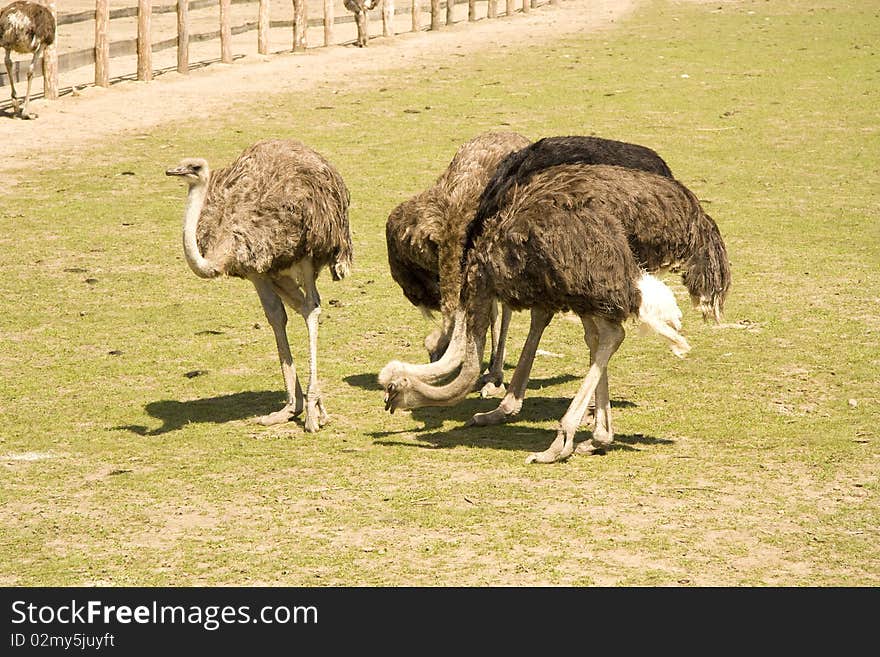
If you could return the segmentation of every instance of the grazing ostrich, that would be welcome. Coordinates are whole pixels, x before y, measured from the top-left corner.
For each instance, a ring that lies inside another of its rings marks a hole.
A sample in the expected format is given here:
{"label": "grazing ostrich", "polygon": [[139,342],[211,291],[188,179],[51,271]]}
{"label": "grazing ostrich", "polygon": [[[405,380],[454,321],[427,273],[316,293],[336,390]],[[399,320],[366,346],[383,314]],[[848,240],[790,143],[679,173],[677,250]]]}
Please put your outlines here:
{"label": "grazing ostrich", "polygon": [[348,275],[353,255],[348,216],[350,194],[342,178],[330,162],[303,143],[293,140],[263,140],[249,147],[230,166],[211,172],[205,159],[184,159],[178,167],[166,171],[167,176],[183,176],[189,187],[183,234],[185,258],[193,272],[204,279],[225,275],[249,279],[255,287],[267,319],[273,329],[287,393],[287,403],[283,409],[257,419],[261,424],[272,425],[289,421],[303,411],[303,393],[292,358],[286,331],[287,317],[285,303],[304,317],[309,337],[309,379],[305,402],[305,430],[315,433],[327,419],[317,380],[317,336],[320,301],[316,281],[321,269],[328,266],[335,281]]}
{"label": "grazing ostrich", "polygon": [[516,185],[522,186],[537,172],[552,166],[564,164],[606,164],[642,170],[673,178],[672,172],[665,161],[654,150],[641,145],[591,136],[559,136],[543,138],[508,156],[496,169],[480,198],[475,226],[497,212],[503,204],[507,192]]}
{"label": "grazing ostrich", "polygon": [[8,5],[0,11],[0,45],[5,51],[5,63],[13,106],[13,116],[19,111],[13,76],[11,52],[32,53],[31,61],[27,71],[27,85],[24,103],[20,115],[22,119],[35,119],[37,115],[29,112],[29,106],[33,73],[36,62],[45,49],[54,44],[56,29],[56,22],[50,10],[36,2],[26,1],[16,1]]}
{"label": "grazing ostrich", "polygon": [[366,47],[368,40],[367,12],[373,10],[378,4],[380,0],[344,0],[344,4],[345,8],[354,13],[358,33],[355,45],[358,47]]}
{"label": "grazing ostrich", "polygon": [[384,388],[386,410],[455,405],[466,395],[478,376],[488,319],[487,301],[495,297],[515,309],[532,309],[532,328],[511,381],[507,396],[486,424],[500,422],[513,413],[510,406],[521,403],[533,358],[544,328],[556,312],[572,311],[580,317],[591,358],[588,373],[560,423],[555,440],[546,451],[529,455],[527,462],[547,463],[567,459],[574,451],[574,436],[595,393],[596,411],[592,438],[578,445],[578,454],[605,449],[613,440],[607,364],[624,339],[623,321],[635,317],[669,340],[674,352],[682,355],[689,347],[678,331],[679,310],[670,291],[642,270],[627,235],[637,226],[653,226],[656,253],[665,252],[664,260],[684,267],[683,282],[707,319],[712,316],[719,321],[731,278],[726,250],[715,222],[702,210],[696,197],[680,183],[657,174],[607,165],[559,165],[534,174],[527,184],[516,188],[499,211],[474,225],[465,246],[465,271],[458,313],[465,325],[465,349],[460,371],[451,382],[437,385],[419,378],[393,360],[380,372],[379,381]]}
{"label": "grazing ostrich", "polygon": [[[386,240],[389,265],[392,277],[402,289],[407,299],[427,316],[433,311],[441,311],[441,325],[424,339],[431,362],[436,362],[449,346],[460,289],[461,269],[459,265],[465,231],[476,209],[481,192],[495,169],[505,156],[528,145],[530,140],[518,133],[489,131],[478,135],[460,146],[448,166],[431,187],[397,206],[390,214],[386,223]],[[501,322],[497,322],[497,303],[492,302],[492,349],[489,369],[483,378],[481,394],[486,398],[502,389],[504,348],[511,312],[506,306],[502,308]]]}

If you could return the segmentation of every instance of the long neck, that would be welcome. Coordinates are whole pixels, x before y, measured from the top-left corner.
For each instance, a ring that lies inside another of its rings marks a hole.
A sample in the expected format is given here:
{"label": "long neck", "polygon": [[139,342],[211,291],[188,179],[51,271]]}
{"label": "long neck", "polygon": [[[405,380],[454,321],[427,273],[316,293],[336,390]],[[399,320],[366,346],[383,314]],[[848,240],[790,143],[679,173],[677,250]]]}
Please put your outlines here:
{"label": "long neck", "polygon": [[186,261],[193,272],[198,276],[204,278],[212,278],[220,275],[219,267],[202,256],[199,250],[196,237],[199,218],[202,210],[207,192],[207,184],[201,184],[190,185],[184,219],[183,236],[183,242]]}
{"label": "long neck", "polygon": [[446,385],[440,386],[433,386],[416,376],[411,380],[412,392],[420,398],[416,406],[450,406],[458,403],[473,389],[481,370],[481,357],[485,340],[485,330],[479,337],[469,330],[466,339],[465,357],[458,375]]}
{"label": "long neck", "polygon": [[415,406],[447,406],[456,404],[472,391],[481,371],[481,364],[489,321],[490,311],[489,297],[485,297],[475,304],[471,312],[457,314],[456,330],[461,323],[466,325],[464,340],[464,357],[458,376],[444,386],[433,386],[417,376],[411,379],[412,392],[419,398]]}

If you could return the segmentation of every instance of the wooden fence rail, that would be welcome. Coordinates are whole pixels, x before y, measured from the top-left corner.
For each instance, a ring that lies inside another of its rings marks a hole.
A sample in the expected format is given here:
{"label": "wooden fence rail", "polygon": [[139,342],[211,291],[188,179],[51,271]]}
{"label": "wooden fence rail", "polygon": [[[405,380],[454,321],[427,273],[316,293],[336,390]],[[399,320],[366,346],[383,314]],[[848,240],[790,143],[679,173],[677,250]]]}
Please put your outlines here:
{"label": "wooden fence rail", "polygon": [[[260,54],[268,54],[269,28],[292,28],[292,51],[306,48],[306,28],[319,27],[323,29],[323,46],[334,45],[334,26],[354,22],[354,15],[347,11],[341,16],[335,16],[334,0],[323,0],[323,16],[309,20],[306,10],[307,0],[275,0],[291,3],[292,20],[269,20],[269,0],[177,0],[172,3],[153,6],[153,0],[136,0],[138,5],[110,10],[108,0],[96,0],[95,10],[57,14],[58,26],[95,21],[94,47],[58,54],[57,45],[48,51],[35,68],[34,76],[39,77],[41,70],[45,81],[43,97],[49,99],[58,98],[58,74],[89,65],[94,65],[94,85],[107,87],[110,83],[110,60],[119,57],[137,55],[136,78],[147,82],[153,77],[152,54],[171,48],[177,48],[177,71],[185,75],[193,65],[202,65],[208,61],[189,63],[189,47],[192,43],[221,39],[220,62],[233,62],[231,36],[257,30],[257,49]],[[452,5],[468,4],[467,21],[477,20],[475,0],[411,0],[411,6],[395,7],[394,0],[384,0],[370,17],[381,20],[383,36],[394,36],[393,20],[395,15],[412,14],[412,31],[441,29],[441,11],[446,11],[446,25],[453,22]],[[220,10],[220,29],[201,33],[190,33],[190,12],[218,6]],[[151,37],[151,14],[177,13],[177,36],[154,42]],[[522,0],[521,10],[516,9],[516,0],[506,0],[505,14],[498,12],[498,0],[487,0],[486,18],[508,16],[547,4],[558,4],[559,0]],[[137,38],[110,41],[112,20],[137,17]],[[232,26],[229,20],[230,5],[251,4],[259,3],[257,20]],[[25,80],[28,61],[21,60],[13,63],[13,76],[16,82]],[[0,72],[0,87],[9,85],[5,69]],[[429,9],[430,20],[427,26],[422,23],[423,9]],[[44,0],[45,4],[55,11],[56,0]],[[130,71],[116,77],[123,78],[132,75]]]}

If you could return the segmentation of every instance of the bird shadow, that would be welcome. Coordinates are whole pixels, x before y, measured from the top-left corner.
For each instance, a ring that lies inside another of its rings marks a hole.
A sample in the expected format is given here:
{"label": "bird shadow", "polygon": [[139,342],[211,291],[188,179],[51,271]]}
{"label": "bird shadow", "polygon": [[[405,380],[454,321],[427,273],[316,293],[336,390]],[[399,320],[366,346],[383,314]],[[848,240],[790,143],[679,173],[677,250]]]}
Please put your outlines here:
{"label": "bird shadow", "polygon": [[277,410],[285,403],[285,395],[277,391],[251,391],[187,401],[165,400],[150,402],[145,407],[146,413],[162,422],[161,426],[155,429],[140,425],[122,425],[113,427],[114,430],[129,431],[142,436],[157,436],[178,430],[190,423],[219,423],[250,418]]}
{"label": "bird shadow", "polygon": [[378,391],[382,389],[378,382],[378,373],[362,373],[344,377],[343,380],[344,381],[351,386],[367,390],[373,390]]}
{"label": "bird shadow", "polygon": [[[375,373],[369,372],[347,376],[342,379],[351,386],[366,390],[378,391],[382,389],[378,382],[378,372]],[[530,380],[529,388],[538,388],[555,385],[569,382],[580,378],[574,375],[566,374],[543,378],[534,378]],[[505,373],[505,383],[509,383],[509,379],[512,374],[512,370]]]}
{"label": "bird shadow", "polygon": [[[547,429],[517,426],[518,423],[533,423],[557,421],[563,416],[571,402],[569,397],[555,397],[527,396],[520,412],[511,422],[501,425],[478,427],[465,426],[474,414],[494,410],[501,400],[497,398],[487,399],[471,396],[453,407],[433,408],[429,407],[413,409],[410,413],[413,419],[422,423],[422,427],[417,434],[417,438],[422,441],[442,443],[447,442],[442,436],[459,432],[468,432],[472,435],[480,433],[491,438],[488,442],[480,439],[479,446],[495,446],[491,439],[496,436],[504,445],[509,442],[508,433],[536,432],[546,439]],[[414,432],[410,429],[388,431],[375,431],[368,434],[375,439],[377,444],[389,444],[413,446],[421,446],[403,442],[378,440],[401,434],[410,435]],[[611,400],[612,408],[632,408],[638,405],[627,400]],[[439,431],[447,421],[459,422],[459,426],[447,431]],[[614,439],[626,443],[625,435]],[[581,431],[585,431],[589,428],[585,426]],[[452,444],[471,444],[466,442]]]}
{"label": "bird shadow", "polygon": [[[457,447],[467,447],[527,452],[544,451],[555,437],[555,431],[537,427],[518,426],[514,423],[489,427],[470,427],[463,425],[450,430],[416,434],[416,442],[389,439],[375,440],[374,444],[390,447],[397,447],[421,449],[453,449]],[[615,434],[613,443],[604,450],[605,452],[622,451],[638,451],[640,447],[656,445],[666,446],[674,444],[674,440],[636,433],[631,434]],[[590,438],[591,434],[587,427],[583,427],[577,432],[576,444]]]}

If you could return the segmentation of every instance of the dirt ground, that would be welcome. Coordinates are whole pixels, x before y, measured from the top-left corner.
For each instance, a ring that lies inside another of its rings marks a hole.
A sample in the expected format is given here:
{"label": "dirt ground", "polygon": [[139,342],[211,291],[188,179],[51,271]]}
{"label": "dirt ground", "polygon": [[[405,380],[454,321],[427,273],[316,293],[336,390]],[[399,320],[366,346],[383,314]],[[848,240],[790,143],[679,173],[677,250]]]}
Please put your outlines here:
{"label": "dirt ground", "polygon": [[[254,48],[243,53],[244,45],[234,51],[244,55],[232,64],[213,63],[184,75],[169,71],[148,82],[121,80],[106,88],[85,86],[52,102],[41,98],[31,102],[31,109],[40,115],[32,121],[13,119],[7,114],[0,116],[0,137],[6,157],[0,159],[0,178],[5,186],[15,185],[16,171],[39,166],[50,158],[56,163],[75,156],[77,150],[109,138],[141,133],[160,123],[178,120],[195,113],[205,114],[251,104],[268,95],[308,89],[320,84],[337,84],[350,87],[362,73],[393,72],[396,68],[409,67],[454,53],[459,55],[504,44],[527,48],[532,44],[546,42],[565,34],[580,33],[609,26],[632,10],[638,0],[564,0],[557,6],[544,5],[526,14],[467,22],[467,5],[457,6],[456,23],[439,31],[402,32],[393,37],[373,37],[366,49],[350,46],[314,47],[303,53],[282,52],[264,56],[255,53],[256,34],[250,32],[247,40]],[[370,35],[381,33],[381,23],[372,21]],[[62,90],[71,85],[69,74],[60,80]],[[411,19],[408,14],[400,17],[405,26]],[[319,43],[320,35],[310,36],[312,43]],[[165,51],[174,61],[174,49]],[[355,29],[349,23],[340,27]]]}

